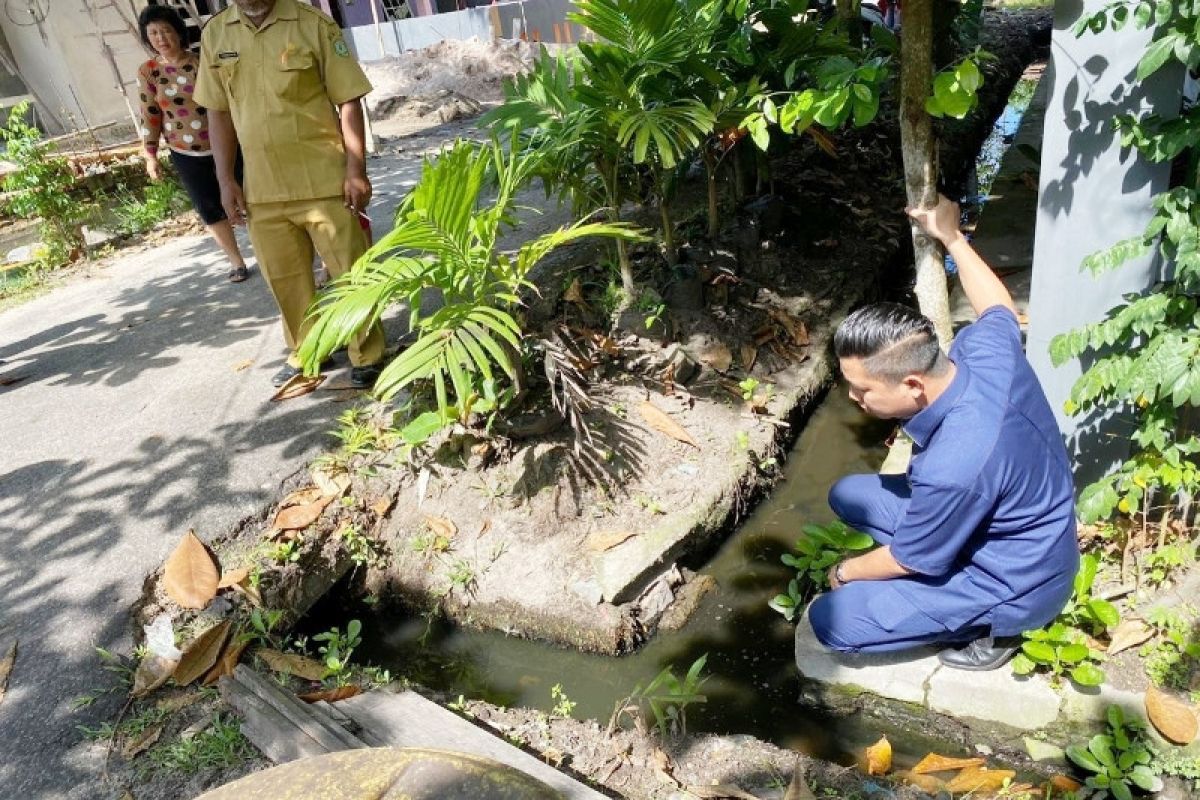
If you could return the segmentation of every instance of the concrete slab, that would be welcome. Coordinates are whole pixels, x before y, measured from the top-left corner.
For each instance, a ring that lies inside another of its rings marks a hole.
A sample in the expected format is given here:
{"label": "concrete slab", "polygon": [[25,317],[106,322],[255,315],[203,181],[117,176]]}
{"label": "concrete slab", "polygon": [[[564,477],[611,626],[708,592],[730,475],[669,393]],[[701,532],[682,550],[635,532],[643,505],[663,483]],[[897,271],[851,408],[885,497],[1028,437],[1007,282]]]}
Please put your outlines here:
{"label": "concrete slab", "polygon": [[1039,729],[1053,723],[1058,717],[1062,698],[1049,684],[1039,678],[1023,678],[1013,675],[1010,669],[1004,668],[988,672],[970,672],[942,667],[933,674],[928,683],[927,705],[931,710],[958,717],[968,717],[989,722],[996,722],[1027,730]]}
{"label": "concrete slab", "polygon": [[795,651],[798,670],[803,677],[825,683],[857,687],[882,697],[925,705],[927,683],[941,665],[931,651],[925,648],[896,654],[878,655],[840,655],[829,651],[817,640],[806,613],[797,626],[795,642]]}

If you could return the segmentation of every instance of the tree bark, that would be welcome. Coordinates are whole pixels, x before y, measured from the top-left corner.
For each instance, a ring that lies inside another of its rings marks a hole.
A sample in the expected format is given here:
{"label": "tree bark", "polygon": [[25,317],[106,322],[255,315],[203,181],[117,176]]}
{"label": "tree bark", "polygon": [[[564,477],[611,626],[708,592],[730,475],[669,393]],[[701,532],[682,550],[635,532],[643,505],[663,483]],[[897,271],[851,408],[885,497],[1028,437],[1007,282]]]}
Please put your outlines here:
{"label": "tree bark", "polygon": [[[904,7],[904,34],[901,38],[900,123],[907,200],[910,207],[933,207],[937,200],[937,147],[931,119],[924,108],[925,100],[932,94],[933,0],[908,0]],[[915,292],[921,312],[933,322],[940,341],[947,348],[952,338],[943,250],[938,242],[922,232],[917,224],[911,224],[916,274]]]}
{"label": "tree bark", "polygon": [[847,34],[851,45],[855,47],[860,47],[862,43],[862,26],[860,20],[860,0],[836,0],[836,15]]}

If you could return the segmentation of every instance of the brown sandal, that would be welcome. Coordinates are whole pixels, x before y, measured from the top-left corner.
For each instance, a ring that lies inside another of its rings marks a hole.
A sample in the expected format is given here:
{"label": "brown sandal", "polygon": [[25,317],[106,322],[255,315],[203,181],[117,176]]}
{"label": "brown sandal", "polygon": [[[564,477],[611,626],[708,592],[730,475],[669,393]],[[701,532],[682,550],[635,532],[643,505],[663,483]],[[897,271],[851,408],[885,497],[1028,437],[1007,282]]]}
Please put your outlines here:
{"label": "brown sandal", "polygon": [[240,266],[235,268],[229,273],[228,278],[231,283],[239,283],[245,281],[249,276],[248,269],[244,266]]}

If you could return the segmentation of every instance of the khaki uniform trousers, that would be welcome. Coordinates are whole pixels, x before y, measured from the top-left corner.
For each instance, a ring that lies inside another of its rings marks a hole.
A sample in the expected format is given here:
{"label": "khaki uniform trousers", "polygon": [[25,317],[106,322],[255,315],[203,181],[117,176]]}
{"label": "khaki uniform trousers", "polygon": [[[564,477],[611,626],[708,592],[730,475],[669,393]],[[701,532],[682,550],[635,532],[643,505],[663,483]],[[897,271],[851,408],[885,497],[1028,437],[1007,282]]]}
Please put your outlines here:
{"label": "khaki uniform trousers", "polygon": [[[301,366],[295,352],[312,325],[307,315],[316,293],[312,264],[315,246],[331,276],[335,278],[348,271],[367,248],[366,237],[354,213],[345,207],[341,196],[334,197],[265,203],[253,203],[248,205],[248,229],[258,264],[281,311],[286,343],[291,351],[287,362],[293,366]],[[379,363],[384,356],[385,340],[381,326],[377,323],[349,341],[348,354],[353,366],[365,366]]]}

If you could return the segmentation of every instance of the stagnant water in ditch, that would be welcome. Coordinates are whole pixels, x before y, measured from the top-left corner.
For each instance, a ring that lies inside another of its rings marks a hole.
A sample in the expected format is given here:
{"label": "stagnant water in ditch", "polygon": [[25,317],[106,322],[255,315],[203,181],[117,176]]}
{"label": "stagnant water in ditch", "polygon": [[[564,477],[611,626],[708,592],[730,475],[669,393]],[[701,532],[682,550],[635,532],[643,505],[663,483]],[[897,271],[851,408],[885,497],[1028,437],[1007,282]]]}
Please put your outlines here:
{"label": "stagnant water in ditch", "polygon": [[[791,548],[802,524],[833,519],[825,498],[833,481],[847,473],[877,471],[894,425],[866,417],[838,386],[825,398],[804,427],[784,466],[783,480],[700,571],[717,581],[681,630],[660,633],[637,653],[619,658],[587,654],[493,632],[466,630],[441,620],[384,617],[365,607],[345,607],[332,600],[322,604],[304,623],[302,632],[313,633],[357,616],[364,624],[364,641],[355,659],[384,667],[432,689],[504,705],[551,711],[554,705],[550,688],[557,683],[576,705],[574,716],[607,721],[616,703],[668,665],[681,675],[695,659],[707,654],[706,703],[687,709],[688,731],[693,733],[746,734],[838,763],[851,764],[860,749],[877,740],[885,721],[868,716],[833,717],[798,702],[800,686],[793,655],[794,626],[766,605],[794,573],[781,564],[778,557]],[[1031,98],[1037,80],[1022,78],[976,161],[980,205]],[[897,766],[907,766],[931,749],[954,750],[916,730],[886,730],[895,748]]]}
{"label": "stagnant water in ditch", "polygon": [[[853,753],[879,738],[879,721],[825,716],[798,703],[799,682],[793,656],[794,627],[766,604],[787,582],[791,575],[778,558],[791,547],[802,524],[833,519],[825,499],[830,485],[843,474],[878,470],[885,454],[884,442],[894,426],[866,417],[838,386],[826,397],[802,431],[784,467],[784,479],[701,570],[717,581],[682,630],[661,633],[636,653],[618,658],[588,654],[491,632],[466,630],[445,622],[381,617],[364,608],[320,608],[303,626],[310,633],[356,616],[364,622],[364,641],[355,658],[384,667],[430,688],[504,705],[552,710],[551,687],[556,684],[577,704],[574,716],[607,721],[617,701],[669,665],[681,675],[694,660],[707,653],[706,703],[687,709],[688,732],[749,734],[832,761],[851,764]],[[896,741],[898,762],[918,757],[936,745],[906,734],[907,747]]]}

